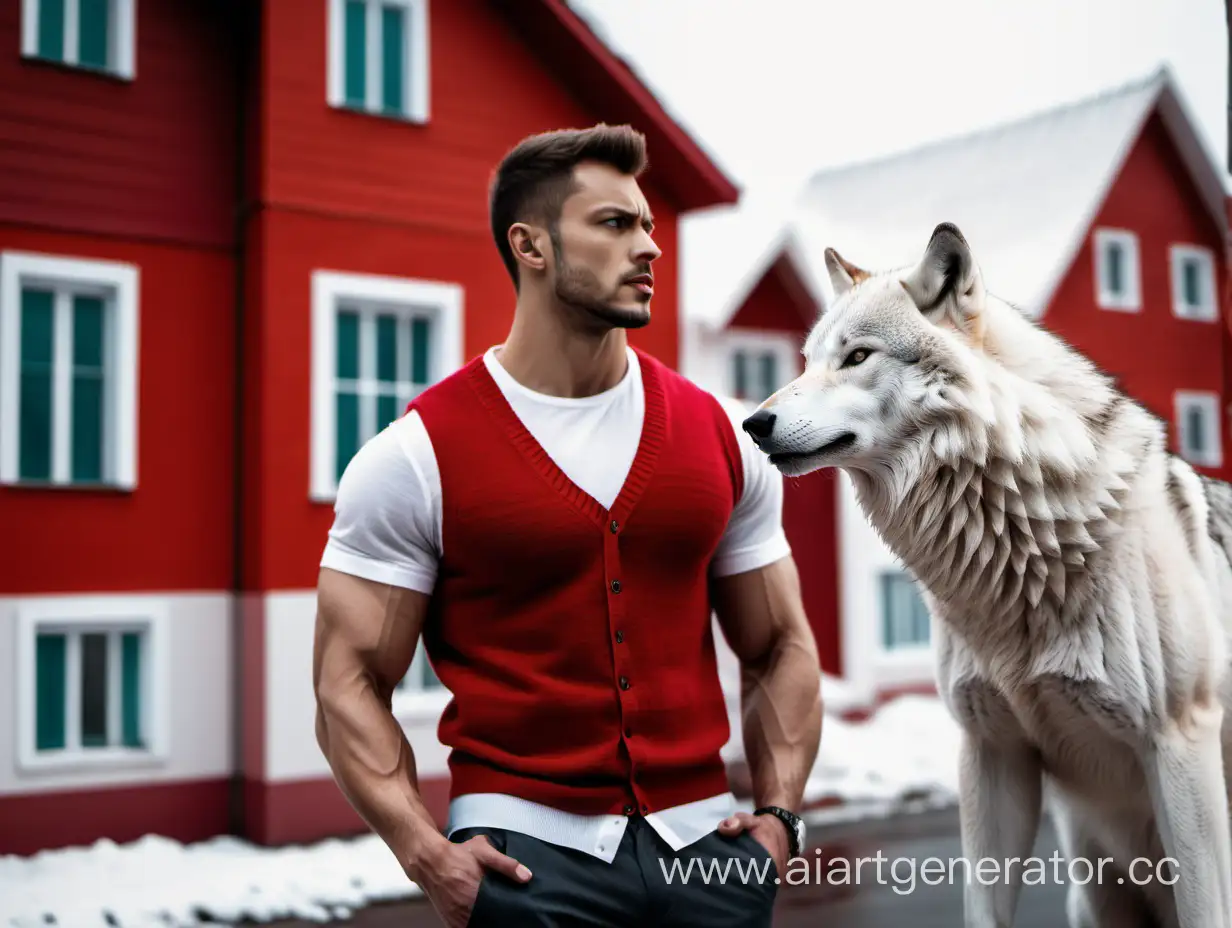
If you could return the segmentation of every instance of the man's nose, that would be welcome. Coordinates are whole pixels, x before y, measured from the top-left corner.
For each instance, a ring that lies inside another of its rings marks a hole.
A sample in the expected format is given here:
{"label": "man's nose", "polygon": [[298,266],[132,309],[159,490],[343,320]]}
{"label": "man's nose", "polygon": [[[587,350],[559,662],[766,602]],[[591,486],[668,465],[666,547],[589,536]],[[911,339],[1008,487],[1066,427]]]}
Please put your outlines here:
{"label": "man's nose", "polygon": [[767,409],[762,408],[757,410],[744,420],[742,424],[743,429],[755,438],[766,438],[770,436],[773,430],[776,419],[775,413]]}

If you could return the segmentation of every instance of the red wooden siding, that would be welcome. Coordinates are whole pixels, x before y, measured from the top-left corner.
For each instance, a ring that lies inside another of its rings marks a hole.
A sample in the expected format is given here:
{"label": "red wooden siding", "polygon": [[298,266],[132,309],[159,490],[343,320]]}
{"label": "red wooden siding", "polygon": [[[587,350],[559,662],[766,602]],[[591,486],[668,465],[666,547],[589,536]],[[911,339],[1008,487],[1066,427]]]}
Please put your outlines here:
{"label": "red wooden siding", "polygon": [[[1216,258],[1215,279],[1221,282],[1227,272],[1220,232],[1203,205],[1158,114],[1149,120],[1093,223],[1090,232],[1044,318],[1044,323],[1094,360],[1103,369],[1122,378],[1123,389],[1170,422],[1174,419],[1174,390],[1223,391],[1224,381],[1221,323],[1178,319],[1173,313],[1169,245],[1188,242],[1211,248]],[[1142,309],[1135,313],[1101,309],[1096,302],[1093,233],[1100,227],[1132,229],[1138,236]],[[1221,319],[1227,315],[1227,294],[1217,286]],[[1222,421],[1225,462],[1230,451],[1227,417]]]}
{"label": "red wooden siding", "polygon": [[839,502],[837,476],[833,470],[825,470],[800,479],[784,481],[783,523],[800,576],[803,603],[819,650],[821,667],[827,673],[839,676],[843,673],[840,634],[840,553],[838,533],[838,510]]}
{"label": "red wooden siding", "polygon": [[733,328],[748,328],[798,334],[803,338],[820,313],[821,307],[811,295],[790,261],[784,256],[780,256],[763,275],[729,322]]}
{"label": "red wooden siding", "polygon": [[235,0],[142,0],[136,4],[136,80],[131,82],[21,58],[21,2],[13,0],[0,5],[0,113],[0,221],[132,238],[151,238],[224,247],[232,243],[236,168]]}
{"label": "red wooden siding", "polygon": [[[468,359],[504,339],[512,319],[515,294],[489,235],[312,216],[297,212],[270,210],[257,225],[256,250],[264,256],[249,258],[249,275],[262,283],[251,288],[246,337],[250,383],[246,391],[245,536],[244,589],[258,590],[314,587],[321,552],[332,520],[332,505],[311,502],[308,495],[310,450],[311,274],[317,268],[461,283],[464,289],[464,359]],[[654,321],[630,340],[674,367],[677,350],[676,224],[672,215],[652,199],[659,221],[655,238],[666,254],[655,263],[657,295],[653,303]]]}
{"label": "red wooden siding", "polygon": [[95,591],[227,589],[232,571],[234,260],[222,254],[201,250],[31,231],[0,225],[0,248],[133,263],[140,268],[137,487],[132,491],[0,487],[0,507],[5,527],[0,558],[16,568],[0,573],[0,594]]}

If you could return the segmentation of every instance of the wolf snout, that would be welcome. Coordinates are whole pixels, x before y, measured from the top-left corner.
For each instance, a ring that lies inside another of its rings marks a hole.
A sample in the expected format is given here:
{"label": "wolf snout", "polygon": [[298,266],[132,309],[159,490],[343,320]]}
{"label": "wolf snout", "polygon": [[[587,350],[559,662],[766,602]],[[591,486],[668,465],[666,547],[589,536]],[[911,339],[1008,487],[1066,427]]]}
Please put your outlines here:
{"label": "wolf snout", "polygon": [[742,422],[742,428],[755,439],[766,439],[772,434],[776,419],[776,414],[770,410],[762,408],[755,411]]}

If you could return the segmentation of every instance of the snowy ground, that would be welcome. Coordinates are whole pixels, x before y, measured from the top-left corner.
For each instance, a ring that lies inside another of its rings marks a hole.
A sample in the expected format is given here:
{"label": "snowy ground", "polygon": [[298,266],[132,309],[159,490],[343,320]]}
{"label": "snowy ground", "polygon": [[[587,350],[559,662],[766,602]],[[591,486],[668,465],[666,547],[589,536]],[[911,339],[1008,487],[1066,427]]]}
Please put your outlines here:
{"label": "snowy ground", "polygon": [[[384,845],[372,837],[326,841],[306,847],[263,849],[227,837],[187,846],[152,836],[121,847],[105,840],[87,848],[58,849],[28,857],[0,857],[0,928],[177,928],[210,922],[263,921],[292,917],[321,921],[343,918],[366,903],[418,895]],[[830,714],[826,719],[821,751],[806,791],[806,802],[832,798],[844,804],[811,815],[812,822],[889,814],[904,807],[952,802],[956,792],[957,729],[935,698],[904,697],[886,705],[868,722],[852,724]],[[826,681],[827,711],[842,711],[841,692]]]}

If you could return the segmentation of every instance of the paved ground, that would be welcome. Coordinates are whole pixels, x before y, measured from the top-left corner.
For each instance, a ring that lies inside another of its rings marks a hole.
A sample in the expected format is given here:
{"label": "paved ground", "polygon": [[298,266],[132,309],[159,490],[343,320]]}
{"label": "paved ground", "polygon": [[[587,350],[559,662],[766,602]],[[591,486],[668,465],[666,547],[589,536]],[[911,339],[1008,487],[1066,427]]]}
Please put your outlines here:
{"label": "paved ground", "polygon": [[[961,923],[962,885],[945,880],[931,887],[917,878],[914,888],[910,885],[908,863],[900,861],[897,872],[892,870],[894,859],[903,858],[915,863],[917,875],[927,858],[938,858],[948,868],[950,859],[961,856],[956,817],[952,812],[935,812],[875,823],[866,822],[830,828],[812,837],[821,849],[820,859],[831,861],[820,868],[823,880],[830,867],[846,865],[847,869],[832,872],[851,874],[845,885],[810,884],[779,886],[774,928],[816,928],[819,924],[850,928],[950,928]],[[1064,923],[1065,867],[1062,863],[1058,884],[1049,859],[1057,847],[1052,833],[1046,826],[1033,853],[1045,863],[1047,878],[1041,885],[1024,887],[1015,928],[1053,928]],[[373,906],[358,913],[350,922],[332,924],[354,928],[441,928],[442,923],[428,902],[415,902]],[[882,865],[882,881],[878,883],[875,862],[862,865],[860,885],[856,885],[856,861],[863,857],[875,858],[879,851],[886,860]],[[284,921],[273,928],[310,928],[308,923]],[[925,873],[935,875],[937,864]]]}

